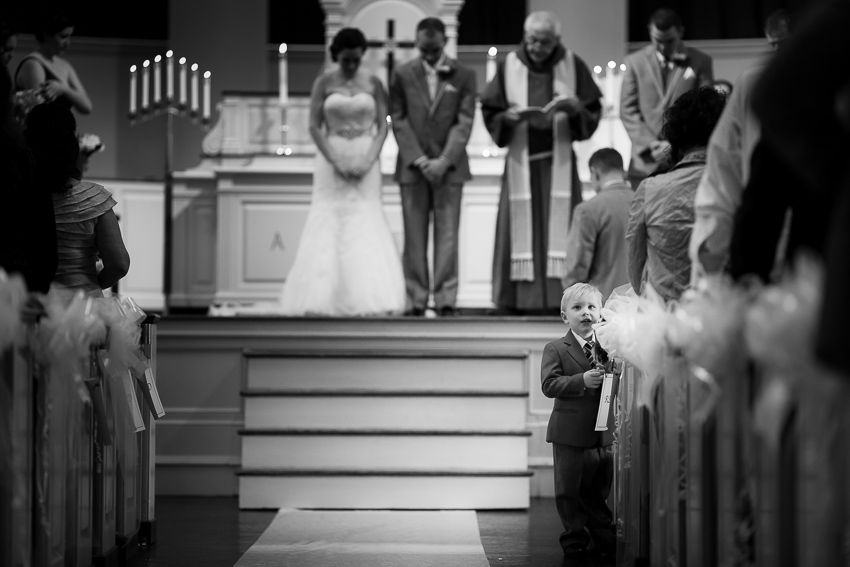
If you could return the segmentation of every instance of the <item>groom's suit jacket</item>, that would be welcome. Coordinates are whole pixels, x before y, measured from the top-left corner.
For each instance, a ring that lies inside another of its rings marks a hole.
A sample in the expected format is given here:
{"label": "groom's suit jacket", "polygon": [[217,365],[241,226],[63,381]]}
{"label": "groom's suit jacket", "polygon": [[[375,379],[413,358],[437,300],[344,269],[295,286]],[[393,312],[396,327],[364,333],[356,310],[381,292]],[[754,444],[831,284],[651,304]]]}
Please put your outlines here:
{"label": "groom's suit jacket", "polygon": [[635,169],[646,174],[653,173],[659,164],[644,159],[650,143],[660,139],[664,112],[670,106],[684,93],[711,84],[713,80],[713,62],[710,56],[694,48],[685,47],[683,53],[684,59],[671,70],[665,89],[662,79],[661,68],[655,47],[650,46],[629,54],[625,60],[626,71],[624,72],[620,97],[620,117],[632,143],[631,160],[630,169]]}
{"label": "groom's suit jacket", "polygon": [[419,169],[413,166],[413,162],[423,155],[434,159],[444,154],[453,164],[445,178],[445,183],[462,183],[471,178],[466,150],[473,123],[476,106],[476,77],[473,71],[459,64],[456,60],[446,57],[447,73],[439,75],[436,96],[431,101],[426,76],[420,57],[394,68],[389,89],[392,126],[399,150],[394,178],[399,183],[412,183],[422,179]]}
{"label": "groom's suit jacket", "polygon": [[[555,398],[552,412],[548,425],[546,440],[548,442],[579,447],[607,446],[613,443],[614,428],[613,413],[609,411],[608,430],[603,432],[594,431],[602,387],[591,389],[584,388],[583,373],[593,368],[571,330],[563,338],[549,343],[544,348],[541,365],[542,391],[546,397]],[[612,407],[615,402],[619,384],[619,375],[615,373],[612,391]]]}

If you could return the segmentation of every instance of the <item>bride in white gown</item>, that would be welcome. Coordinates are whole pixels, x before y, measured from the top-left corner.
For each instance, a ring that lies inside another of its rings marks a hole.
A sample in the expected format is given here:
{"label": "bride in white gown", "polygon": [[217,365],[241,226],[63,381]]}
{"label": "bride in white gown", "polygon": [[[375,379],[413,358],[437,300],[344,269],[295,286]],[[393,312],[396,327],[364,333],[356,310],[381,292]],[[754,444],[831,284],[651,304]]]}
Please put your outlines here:
{"label": "bride in white gown", "polygon": [[280,308],[283,315],[307,315],[340,316],[401,314],[405,307],[405,286],[400,256],[384,215],[381,198],[382,180],[378,158],[387,134],[387,98],[383,85],[377,78],[358,69],[367,42],[361,31],[355,28],[344,28],[334,37],[330,53],[340,66],[316,79],[311,95],[310,131],[318,149],[314,174],[312,200],[297,252],[280,297]]}

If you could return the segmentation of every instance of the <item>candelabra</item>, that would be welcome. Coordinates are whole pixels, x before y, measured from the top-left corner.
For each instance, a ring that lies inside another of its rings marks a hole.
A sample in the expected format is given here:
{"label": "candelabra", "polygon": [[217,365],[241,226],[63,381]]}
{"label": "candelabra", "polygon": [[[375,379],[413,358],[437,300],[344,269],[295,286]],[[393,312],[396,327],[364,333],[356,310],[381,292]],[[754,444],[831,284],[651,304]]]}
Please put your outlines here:
{"label": "candelabra", "polygon": [[615,61],[609,61],[605,69],[598,65],[593,68],[593,72],[594,78],[602,91],[603,108],[602,109],[602,117],[611,119],[616,118],[620,115],[619,104],[618,99],[623,80],[622,74],[626,69],[625,63],[620,63],[619,67]]}
{"label": "candelabra", "polygon": [[[131,126],[163,116],[166,118],[165,141],[164,232],[163,276],[164,315],[169,313],[171,291],[173,223],[172,219],[173,201],[173,125],[175,116],[183,118],[207,131],[210,125],[211,83],[211,71],[203,72],[203,86],[201,95],[199,66],[196,62],[187,69],[187,60],[184,56],[179,59],[178,96],[175,96],[174,55],[172,50],[168,50],[165,56],[165,69],[166,89],[165,96],[162,95],[162,56],[157,54],[153,61],[153,87],[151,93],[151,61],[146,59],[141,65],[141,105],[137,105],[138,83],[138,68],[133,64],[130,69],[130,99],[129,118]],[[187,77],[191,69],[191,82]]]}
{"label": "candelabra", "polygon": [[288,48],[286,43],[279,44],[279,60],[278,64],[279,78],[279,94],[280,124],[279,129],[281,138],[281,142],[276,151],[276,155],[292,155],[292,150],[287,144],[287,134],[289,130],[289,126],[287,122],[287,108],[289,104],[288,89],[288,65],[287,54]]}

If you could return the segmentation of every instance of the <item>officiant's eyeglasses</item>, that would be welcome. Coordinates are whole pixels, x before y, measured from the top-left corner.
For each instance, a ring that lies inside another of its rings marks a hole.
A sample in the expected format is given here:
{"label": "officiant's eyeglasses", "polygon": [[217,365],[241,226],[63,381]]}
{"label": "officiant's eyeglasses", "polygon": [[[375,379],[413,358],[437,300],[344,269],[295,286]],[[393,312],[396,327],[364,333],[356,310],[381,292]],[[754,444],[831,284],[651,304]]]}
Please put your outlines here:
{"label": "officiant's eyeglasses", "polygon": [[527,34],[524,39],[527,44],[537,46],[546,49],[553,47],[557,43],[558,39],[554,37],[547,36],[543,37],[532,36]]}

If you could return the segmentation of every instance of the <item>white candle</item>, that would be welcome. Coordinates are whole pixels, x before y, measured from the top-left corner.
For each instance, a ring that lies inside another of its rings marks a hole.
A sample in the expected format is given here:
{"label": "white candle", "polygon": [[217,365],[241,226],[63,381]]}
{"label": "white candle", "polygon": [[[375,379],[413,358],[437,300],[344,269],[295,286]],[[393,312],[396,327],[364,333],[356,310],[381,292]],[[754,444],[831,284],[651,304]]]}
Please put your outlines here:
{"label": "white candle", "polygon": [[166,100],[170,105],[174,100],[174,70],[173,51],[169,49],[166,55]]}
{"label": "white candle", "polygon": [[157,55],[154,60],[154,67],[153,71],[154,77],[154,87],[153,102],[155,106],[159,106],[161,99],[161,66],[160,62],[162,58],[160,55]]}
{"label": "white candle", "polygon": [[605,81],[606,89],[605,97],[609,106],[612,106],[614,103],[614,75],[616,67],[616,63],[613,61],[609,61],[607,65],[608,67],[606,74],[606,79]]}
{"label": "white candle", "polygon": [[491,46],[488,51],[486,66],[486,71],[485,75],[487,84],[495,77],[497,70],[497,62],[496,58],[497,54],[497,47]]}
{"label": "white candle", "polygon": [[191,69],[192,73],[191,84],[191,110],[193,113],[197,113],[199,109],[199,94],[198,87],[199,89],[198,79],[199,81],[198,72],[198,64],[192,64]]}
{"label": "white candle", "polygon": [[186,58],[182,56],[179,62],[180,66],[179,75],[179,105],[183,110],[187,105],[187,77]]}
{"label": "white candle", "polygon": [[136,112],[137,102],[137,68],[134,64],[130,69],[130,94],[129,111],[131,116],[135,116]]}
{"label": "white candle", "polygon": [[287,50],[287,43],[281,43],[279,47],[279,106],[288,106],[288,81]]}
{"label": "white candle", "polygon": [[150,61],[146,59],[143,63],[142,82],[142,103],[141,105],[142,111],[146,111],[149,105],[149,71]]}
{"label": "white candle", "polygon": [[203,116],[202,114],[204,120],[209,120],[211,113],[211,72],[207,70],[204,74],[203,95]]}

